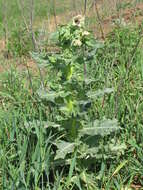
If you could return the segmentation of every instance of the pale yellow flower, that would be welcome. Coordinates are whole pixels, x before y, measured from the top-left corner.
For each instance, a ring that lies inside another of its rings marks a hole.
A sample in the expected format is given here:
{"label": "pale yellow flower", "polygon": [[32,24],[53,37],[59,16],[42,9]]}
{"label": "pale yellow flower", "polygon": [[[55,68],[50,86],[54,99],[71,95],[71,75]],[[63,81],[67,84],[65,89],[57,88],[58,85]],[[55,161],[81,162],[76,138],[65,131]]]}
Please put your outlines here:
{"label": "pale yellow flower", "polygon": [[84,36],[88,36],[90,33],[87,31],[85,31],[81,34]]}
{"label": "pale yellow flower", "polygon": [[77,26],[80,27],[84,25],[85,19],[82,15],[78,15],[74,17],[73,20],[73,26]]}
{"label": "pale yellow flower", "polygon": [[79,46],[79,48],[82,44],[82,42],[78,39],[76,40],[74,40],[73,43],[74,46]]}

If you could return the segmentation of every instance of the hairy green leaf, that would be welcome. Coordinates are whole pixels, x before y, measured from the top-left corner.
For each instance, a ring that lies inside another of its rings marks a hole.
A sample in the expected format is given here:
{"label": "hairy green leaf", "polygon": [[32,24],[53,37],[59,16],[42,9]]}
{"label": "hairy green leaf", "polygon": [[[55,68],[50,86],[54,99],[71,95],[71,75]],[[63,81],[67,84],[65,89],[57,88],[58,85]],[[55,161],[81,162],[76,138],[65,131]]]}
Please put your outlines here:
{"label": "hairy green leaf", "polygon": [[57,143],[56,144],[56,145],[58,149],[56,152],[56,155],[55,160],[58,159],[64,159],[65,157],[68,153],[72,153],[74,150],[75,144],[74,143],[70,143],[65,141],[61,141]]}
{"label": "hairy green leaf", "polygon": [[92,136],[99,135],[104,136],[110,134],[112,132],[119,130],[119,128],[118,123],[116,119],[111,120],[109,119],[102,119],[104,120],[99,121],[101,120],[96,120],[92,123],[90,123],[88,127],[84,127],[84,128],[80,130],[80,134],[81,136],[88,135]]}

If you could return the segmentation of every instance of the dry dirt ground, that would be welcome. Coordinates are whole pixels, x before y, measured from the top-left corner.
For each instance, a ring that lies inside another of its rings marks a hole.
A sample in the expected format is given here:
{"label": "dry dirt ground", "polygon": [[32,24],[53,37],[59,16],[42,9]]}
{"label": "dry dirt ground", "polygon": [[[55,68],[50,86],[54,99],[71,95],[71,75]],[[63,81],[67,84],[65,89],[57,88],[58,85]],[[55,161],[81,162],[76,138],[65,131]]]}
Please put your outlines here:
{"label": "dry dirt ground", "polygon": [[116,19],[120,19],[120,18],[124,19],[124,22],[128,24],[130,23],[131,24],[141,24],[142,21],[143,23],[143,3],[141,3],[135,6],[136,7],[127,8],[116,14],[114,14],[102,20],[104,21],[100,22],[102,23],[104,34],[105,32],[105,35],[109,33],[113,28],[114,26],[113,24]]}

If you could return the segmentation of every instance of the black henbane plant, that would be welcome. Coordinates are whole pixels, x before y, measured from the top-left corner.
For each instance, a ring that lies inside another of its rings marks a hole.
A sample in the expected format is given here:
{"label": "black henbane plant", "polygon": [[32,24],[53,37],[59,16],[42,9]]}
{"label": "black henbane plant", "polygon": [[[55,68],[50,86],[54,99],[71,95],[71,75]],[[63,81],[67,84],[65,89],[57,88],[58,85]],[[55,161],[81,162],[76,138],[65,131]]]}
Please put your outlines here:
{"label": "black henbane plant", "polygon": [[[96,64],[96,50],[103,45],[96,41],[90,33],[85,30],[84,19],[82,16],[78,16],[73,19],[73,22],[59,28],[58,33],[58,41],[59,53],[55,54],[47,55],[42,59],[39,55],[33,53],[33,58],[46,67],[48,71],[47,87],[38,90],[38,95],[46,106],[48,111],[47,116],[48,119],[46,128],[58,133],[58,138],[53,141],[54,146],[56,146],[56,153],[54,157],[55,160],[62,159],[71,158],[70,154],[76,151],[78,159],[99,158],[106,157],[104,150],[108,151],[112,149],[114,153],[113,144],[110,147],[108,144],[104,145],[103,137],[119,129],[117,119],[110,120],[105,118],[101,120],[95,117],[96,108],[94,106],[94,102],[97,100],[98,96],[112,93],[113,89],[112,88],[104,89],[99,95],[95,86],[95,72],[92,66]],[[118,151],[119,155],[120,151]]]}

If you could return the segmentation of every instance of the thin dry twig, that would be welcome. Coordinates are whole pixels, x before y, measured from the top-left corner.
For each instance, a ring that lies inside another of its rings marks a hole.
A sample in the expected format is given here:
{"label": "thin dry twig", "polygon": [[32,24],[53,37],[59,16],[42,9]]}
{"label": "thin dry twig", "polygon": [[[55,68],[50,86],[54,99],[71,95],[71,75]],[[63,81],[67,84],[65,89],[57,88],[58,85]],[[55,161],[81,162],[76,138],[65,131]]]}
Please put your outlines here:
{"label": "thin dry twig", "polygon": [[51,0],[53,1],[53,12],[55,24],[56,28],[57,28],[57,22],[56,13],[55,0]]}
{"label": "thin dry twig", "polygon": [[30,33],[30,30],[28,24],[24,15],[24,6],[23,1],[21,1],[17,0],[17,4],[19,8],[21,15],[23,19],[23,21],[25,25],[27,32]]}
{"label": "thin dry twig", "polygon": [[103,30],[102,23],[98,9],[96,0],[94,0],[94,4],[95,10],[99,24],[101,33],[102,39],[105,40],[105,35]]}
{"label": "thin dry twig", "polygon": [[76,14],[77,14],[77,9],[76,4],[76,0],[73,0],[73,8]]}
{"label": "thin dry twig", "polygon": [[86,16],[87,4],[87,0],[84,0],[84,15]]}
{"label": "thin dry twig", "polygon": [[34,45],[34,50],[37,50],[37,46],[35,36],[33,30],[33,26],[34,12],[34,0],[31,0],[30,3],[30,29],[32,37],[33,47]]}
{"label": "thin dry twig", "polygon": [[5,45],[6,47],[8,40],[8,27],[7,18],[7,14],[6,13],[8,12],[7,7],[8,9],[7,4],[7,3],[3,1],[2,3],[3,9],[3,22],[4,20],[3,24],[4,36],[5,41],[4,39]]}

